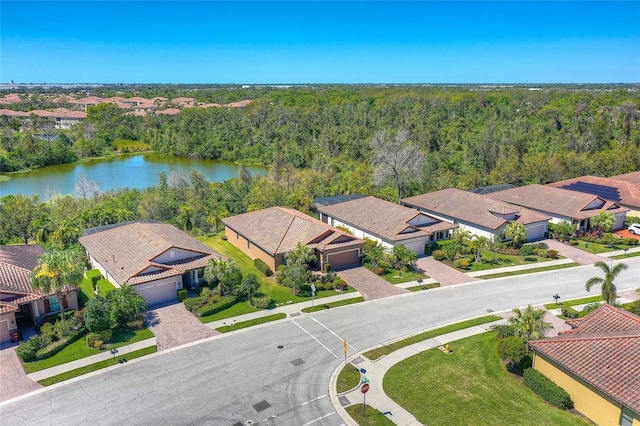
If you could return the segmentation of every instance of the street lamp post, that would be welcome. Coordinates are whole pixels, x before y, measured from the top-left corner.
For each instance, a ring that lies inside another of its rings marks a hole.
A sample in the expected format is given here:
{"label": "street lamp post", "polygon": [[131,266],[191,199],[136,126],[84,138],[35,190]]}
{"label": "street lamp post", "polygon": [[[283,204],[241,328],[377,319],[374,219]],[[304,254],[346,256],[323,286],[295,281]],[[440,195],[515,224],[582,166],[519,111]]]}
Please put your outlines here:
{"label": "street lamp post", "polygon": [[113,357],[115,363],[115,359],[117,352],[118,354],[118,350],[114,348],[115,349],[111,349],[110,352],[113,356]]}
{"label": "street lamp post", "polygon": [[556,294],[552,296],[555,300],[556,304],[558,304],[558,299],[561,297],[557,294]]}

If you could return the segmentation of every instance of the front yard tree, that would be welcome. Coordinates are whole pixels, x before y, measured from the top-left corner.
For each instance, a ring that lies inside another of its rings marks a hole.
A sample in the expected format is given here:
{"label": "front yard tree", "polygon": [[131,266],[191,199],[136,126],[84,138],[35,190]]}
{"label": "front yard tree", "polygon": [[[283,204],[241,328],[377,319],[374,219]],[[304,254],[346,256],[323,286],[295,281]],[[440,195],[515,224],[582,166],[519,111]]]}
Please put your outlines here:
{"label": "front yard tree", "polygon": [[214,232],[218,232],[221,223],[224,218],[228,217],[229,213],[227,209],[223,205],[219,205],[211,211],[207,219],[212,226]]}
{"label": "front yard tree", "polygon": [[417,255],[414,251],[409,249],[402,245],[398,245],[393,248],[392,254],[394,261],[394,267],[399,270],[406,269],[414,269],[417,261]]}
{"label": "front yard tree", "polygon": [[67,289],[78,286],[82,280],[84,275],[84,263],[80,255],[77,251],[69,250],[61,250],[57,251],[46,252],[38,258],[38,263],[32,272],[30,277],[33,288],[41,291],[45,294],[54,293],[59,305],[60,309],[61,318],[64,319],[63,295],[66,293]]}
{"label": "front yard tree", "polygon": [[512,221],[506,226],[505,231],[505,236],[511,240],[514,247],[518,248],[526,241],[527,237],[527,232],[526,228],[522,222]]}
{"label": "front yard tree", "polygon": [[470,242],[470,245],[474,252],[474,257],[476,263],[480,262],[482,258],[482,253],[488,246],[489,248],[490,241],[487,237],[475,235]]}
{"label": "front yard tree", "polygon": [[222,296],[224,292],[224,287],[232,277],[236,268],[237,268],[232,258],[226,259],[221,258],[221,259],[212,258],[209,262],[204,271],[204,277],[210,286],[216,282],[219,284],[219,294]]}
{"label": "front yard tree", "polygon": [[294,263],[287,265],[287,266],[284,272],[284,282],[286,286],[292,288],[294,295],[298,293],[297,289],[306,283],[308,278],[309,273],[306,268],[302,265],[297,263]]}
{"label": "front yard tree", "polygon": [[179,209],[179,213],[177,219],[179,223],[184,231],[189,232],[194,228],[196,220],[195,219],[196,214],[195,209],[191,207],[186,205],[182,205]]}
{"label": "front yard tree", "polygon": [[605,302],[610,305],[614,304],[617,297],[617,289],[614,280],[622,271],[630,267],[624,263],[619,263],[612,267],[602,261],[598,261],[594,266],[599,267],[604,272],[605,276],[604,278],[600,277],[591,277],[585,284],[586,291],[590,291],[593,286],[600,285],[602,297]]}
{"label": "front yard tree", "polygon": [[29,239],[33,238],[36,229],[31,225],[38,218],[41,210],[37,194],[30,197],[19,194],[16,195],[6,195],[0,199],[0,237],[4,236],[8,239],[15,237],[19,238],[24,244],[28,244]]}
{"label": "front yard tree", "polygon": [[314,253],[314,250],[298,241],[295,248],[285,254],[286,264],[289,265],[296,264],[301,266],[305,269],[307,269],[309,265],[315,263],[317,259]]}
{"label": "front yard tree", "polygon": [[372,246],[365,245],[365,252],[364,254],[365,258],[365,262],[371,265],[371,267],[374,271],[379,267],[383,267],[386,263],[388,256],[384,248],[381,244],[377,244]]}
{"label": "front yard tree", "polygon": [[111,325],[111,306],[109,300],[98,294],[95,298],[89,300],[86,305],[83,316],[85,323],[85,325],[89,331],[94,332],[109,329]]}
{"label": "front yard tree", "polygon": [[551,324],[544,322],[543,318],[546,311],[533,309],[532,305],[528,305],[525,309],[514,308],[513,311],[516,315],[508,319],[513,328],[514,335],[519,338],[528,348],[528,342],[532,340],[536,340],[544,338],[544,333],[551,328]]}
{"label": "front yard tree", "polygon": [[124,328],[129,322],[140,319],[145,308],[147,307],[143,297],[134,291],[133,287],[129,285],[123,285],[119,288],[117,288],[109,293],[108,297],[111,307],[111,320]]}
{"label": "front yard tree", "polygon": [[373,176],[375,184],[380,185],[389,180],[393,181],[397,190],[399,202],[403,194],[403,188],[410,179],[419,177],[420,173],[420,152],[418,147],[414,143],[409,140],[409,134],[405,129],[401,129],[394,135],[387,131],[381,131],[376,134],[369,144],[374,172]]}
{"label": "front yard tree", "polygon": [[591,217],[589,222],[592,228],[603,231],[608,232],[610,231],[612,227],[615,223],[615,219],[613,215],[605,211],[601,211],[597,216]]}
{"label": "front yard tree", "polygon": [[249,303],[251,303],[251,298],[252,294],[254,294],[259,290],[260,284],[255,273],[247,273],[242,279],[240,286],[240,292],[247,296]]}

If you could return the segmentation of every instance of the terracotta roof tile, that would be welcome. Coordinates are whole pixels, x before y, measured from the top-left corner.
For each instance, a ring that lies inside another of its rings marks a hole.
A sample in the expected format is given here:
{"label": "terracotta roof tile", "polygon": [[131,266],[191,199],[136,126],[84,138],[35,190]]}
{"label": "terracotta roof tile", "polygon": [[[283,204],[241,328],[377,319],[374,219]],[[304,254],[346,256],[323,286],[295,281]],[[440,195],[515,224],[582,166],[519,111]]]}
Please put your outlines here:
{"label": "terracotta roof tile", "polygon": [[610,179],[615,179],[615,180],[627,182],[640,185],[640,171],[637,171],[624,174],[623,174],[610,177]]}
{"label": "terracotta roof tile", "polygon": [[37,245],[9,245],[5,246],[0,246],[0,291],[27,293],[35,293],[30,282],[30,274],[36,266],[38,261],[38,257],[44,253],[43,247]]}
{"label": "terracotta roof tile", "polygon": [[622,309],[604,304],[580,321],[574,321],[575,329],[545,340],[529,342],[538,354],[553,361],[638,414],[640,414],[640,345],[640,318]]}
{"label": "terracotta roof tile", "polygon": [[[596,195],[599,187],[606,187],[614,189],[610,192],[617,198],[607,200],[617,202],[623,205],[640,209],[640,182],[636,183],[616,179],[615,177],[609,178],[594,176],[583,176],[581,177],[565,180],[548,184],[550,186],[557,188],[561,188],[579,192],[588,193]],[[636,173],[640,176],[640,172]]]}

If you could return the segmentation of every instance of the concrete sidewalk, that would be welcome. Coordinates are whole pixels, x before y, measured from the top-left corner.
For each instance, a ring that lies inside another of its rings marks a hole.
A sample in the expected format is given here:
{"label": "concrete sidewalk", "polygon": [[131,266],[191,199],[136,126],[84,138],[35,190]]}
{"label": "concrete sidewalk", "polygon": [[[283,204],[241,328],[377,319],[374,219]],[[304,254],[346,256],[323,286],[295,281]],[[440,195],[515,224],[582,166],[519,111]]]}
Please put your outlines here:
{"label": "concrete sidewalk", "polygon": [[[416,426],[421,425],[414,416],[401,407],[385,394],[382,386],[383,378],[389,368],[409,357],[427,350],[439,347],[451,342],[486,332],[494,325],[507,323],[505,319],[445,334],[410,345],[382,357],[375,361],[368,360],[365,356],[355,355],[350,361],[358,369],[364,368],[370,385],[366,398],[366,404],[387,415],[387,418],[397,425],[406,426]],[[335,409],[348,424],[357,425],[343,407],[349,405],[362,403],[363,396],[360,390],[360,384],[354,389],[338,395],[335,390],[337,378],[344,365],[340,364],[333,373],[330,380],[330,396]]]}

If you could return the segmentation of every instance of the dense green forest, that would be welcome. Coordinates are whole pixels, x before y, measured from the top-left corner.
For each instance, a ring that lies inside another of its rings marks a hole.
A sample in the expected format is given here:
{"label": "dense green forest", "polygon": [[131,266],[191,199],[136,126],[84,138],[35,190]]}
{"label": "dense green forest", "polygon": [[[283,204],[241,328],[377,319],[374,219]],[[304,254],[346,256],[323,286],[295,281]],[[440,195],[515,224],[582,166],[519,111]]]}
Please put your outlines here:
{"label": "dense green forest", "polygon": [[[587,174],[608,176],[640,170],[640,93],[632,87],[613,89],[599,88],[551,87],[533,91],[522,87],[489,90],[481,87],[418,87],[327,86],[234,90],[226,88],[209,89],[160,87],[136,91],[135,96],[190,96],[201,102],[228,102],[249,98],[255,102],[243,108],[188,108],[176,115],[125,116],[117,106],[105,103],[88,109],[86,121],[52,142],[37,138],[37,128],[16,131],[16,123],[9,120],[0,123],[0,172],[5,172],[111,153],[115,142],[122,139],[140,141],[156,151],[191,158],[211,158],[271,166],[268,178],[246,177],[220,184],[208,184],[198,175],[160,178],[158,188],[103,194],[91,200],[64,200],[73,207],[63,217],[74,218],[77,228],[125,219],[149,218],[179,222],[193,212],[193,232],[211,229],[211,211],[237,213],[278,204],[309,210],[313,197],[349,193],[366,193],[397,201],[399,190],[403,196],[450,187],[466,189],[489,184],[510,183],[518,185],[549,182]],[[408,146],[413,154],[400,161],[390,156]],[[395,160],[397,168],[378,175],[375,170]],[[98,95],[113,95],[117,92],[104,89]],[[4,233],[5,240],[16,238],[15,233]],[[49,202],[42,209],[53,209]],[[91,209],[112,211],[99,213]]]}

